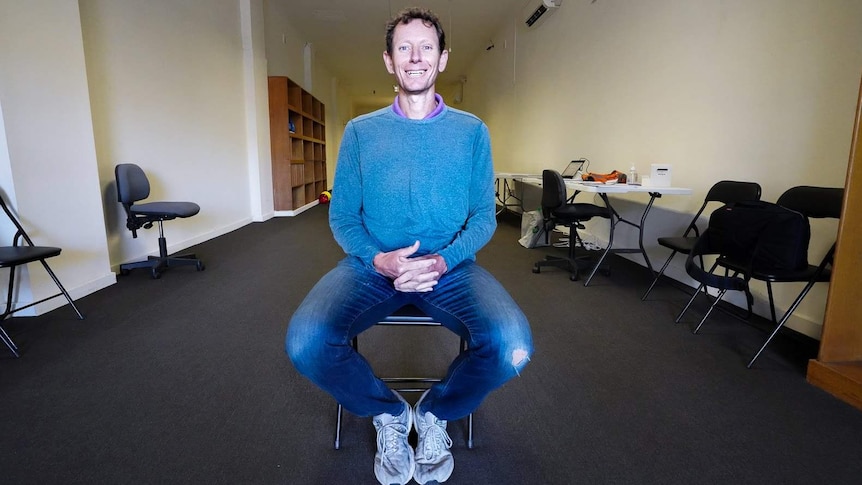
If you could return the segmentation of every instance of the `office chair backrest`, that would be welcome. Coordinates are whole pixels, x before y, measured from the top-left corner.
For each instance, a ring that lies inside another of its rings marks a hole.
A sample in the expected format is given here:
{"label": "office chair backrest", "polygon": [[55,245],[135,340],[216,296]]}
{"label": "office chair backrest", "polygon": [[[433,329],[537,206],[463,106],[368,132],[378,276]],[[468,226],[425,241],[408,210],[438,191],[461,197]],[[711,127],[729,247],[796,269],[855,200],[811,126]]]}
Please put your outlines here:
{"label": "office chair backrest", "polygon": [[808,217],[815,218],[840,218],[842,206],[844,190],[843,188],[830,188],[806,186],[799,186],[788,189],[778,199],[777,204],[792,210],[799,212]]}
{"label": "office chair backrest", "polygon": [[546,217],[550,215],[551,211],[558,208],[564,204],[567,198],[567,194],[565,182],[560,173],[555,170],[549,169],[543,170],[543,185],[542,200],[541,204]]}
{"label": "office chair backrest", "polygon": [[126,163],[124,164],[118,164],[115,168],[115,178],[117,183],[118,201],[127,208],[137,201],[145,199],[150,195],[150,185],[147,177],[141,168],[134,164]]}

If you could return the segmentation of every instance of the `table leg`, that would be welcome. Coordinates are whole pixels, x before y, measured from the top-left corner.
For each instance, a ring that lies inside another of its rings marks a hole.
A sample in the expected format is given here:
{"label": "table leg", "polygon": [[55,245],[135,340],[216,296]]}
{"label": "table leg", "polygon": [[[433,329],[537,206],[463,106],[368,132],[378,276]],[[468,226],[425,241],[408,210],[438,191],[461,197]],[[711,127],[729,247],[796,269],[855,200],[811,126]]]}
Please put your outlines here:
{"label": "table leg", "polygon": [[[650,199],[641,216],[640,224],[636,224],[623,218],[613,207],[607,195],[601,192],[600,196],[606,205],[611,211],[611,216],[609,238],[607,247],[586,280],[584,286],[588,286],[596,272],[606,258],[609,253],[615,253],[619,254],[628,253],[640,253],[643,257],[647,266],[650,271],[650,275],[655,273],[643,243],[645,221],[656,198],[661,197],[661,193],[650,192]],[[613,243],[615,228],[620,221],[638,229],[638,248],[613,248]]]}

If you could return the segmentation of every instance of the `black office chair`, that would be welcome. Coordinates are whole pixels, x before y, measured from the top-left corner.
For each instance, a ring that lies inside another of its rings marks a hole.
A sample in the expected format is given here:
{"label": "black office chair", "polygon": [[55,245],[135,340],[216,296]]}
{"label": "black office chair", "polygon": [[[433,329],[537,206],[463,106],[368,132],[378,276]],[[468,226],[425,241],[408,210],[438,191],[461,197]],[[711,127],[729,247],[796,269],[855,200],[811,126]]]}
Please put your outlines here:
{"label": "black office chair", "polygon": [[[749,275],[751,279],[763,281],[766,283],[772,321],[774,328],[766,340],[747,365],[749,369],[786,322],[814,285],[819,282],[830,282],[831,272],[835,249],[834,243],[817,265],[808,264],[798,269],[753,268]],[[844,188],[830,188],[806,186],[799,186],[786,190],[777,201],[778,205],[798,212],[809,218],[840,218],[844,193]],[[802,282],[806,284],[781,318],[777,320],[772,287],[772,283],[786,283],[788,282]],[[746,268],[737,262],[721,259],[718,263],[731,271],[742,273]]]}
{"label": "black office chair", "polygon": [[[66,298],[80,320],[84,318],[76,306],[68,293],[47,263],[47,259],[57,256],[61,253],[61,248],[56,247],[36,246],[16,217],[12,214],[3,197],[0,193],[0,203],[5,214],[15,227],[16,231],[12,239],[12,246],[0,246],[0,268],[9,268],[9,274],[7,300],[4,312],[0,316],[0,322],[17,312],[62,295]],[[61,292],[40,300],[12,309],[13,303],[15,275],[17,267],[36,261],[40,262]],[[0,325],[0,338],[15,356],[19,357],[18,348],[6,331]]]}
{"label": "black office chair", "polygon": [[[540,273],[542,267],[549,266],[561,268],[570,272],[570,281],[577,281],[579,277],[579,260],[588,259],[588,255],[578,255],[576,248],[582,242],[577,232],[577,228],[583,228],[582,222],[587,221],[595,217],[610,219],[613,213],[609,208],[589,203],[576,203],[568,201],[565,181],[559,172],[547,168],[543,173],[542,210],[546,238],[556,225],[564,225],[569,229],[568,244],[568,255],[564,258],[553,256],[547,256],[544,260],[534,263],[533,273]],[[610,241],[613,241],[614,224],[610,225]]]}
{"label": "black office chair", "polygon": [[163,221],[190,217],[196,215],[200,209],[198,204],[190,202],[151,202],[139,204],[135,203],[149,197],[150,185],[147,177],[139,166],[129,163],[125,163],[115,166],[115,176],[119,201],[124,208],[127,216],[126,225],[136,239],[138,228],[150,229],[157,222],[159,230],[159,256],[150,256],[147,260],[120,265],[120,273],[125,276],[134,268],[150,268],[152,277],[157,280],[167,268],[182,265],[194,265],[199,272],[205,269],[204,263],[193,254],[186,254],[169,256],[163,229]]}
{"label": "black office chair", "polygon": [[[645,300],[656,285],[677,253],[688,255],[691,251],[700,234],[698,223],[701,216],[710,203],[720,203],[725,204],[742,201],[753,200],[759,200],[761,195],[761,188],[759,184],[753,182],[721,181],[712,186],[708,192],[701,206],[681,236],[677,237],[658,237],[658,244],[672,250],[672,251],[641,299]],[[702,257],[700,263],[703,268]]]}

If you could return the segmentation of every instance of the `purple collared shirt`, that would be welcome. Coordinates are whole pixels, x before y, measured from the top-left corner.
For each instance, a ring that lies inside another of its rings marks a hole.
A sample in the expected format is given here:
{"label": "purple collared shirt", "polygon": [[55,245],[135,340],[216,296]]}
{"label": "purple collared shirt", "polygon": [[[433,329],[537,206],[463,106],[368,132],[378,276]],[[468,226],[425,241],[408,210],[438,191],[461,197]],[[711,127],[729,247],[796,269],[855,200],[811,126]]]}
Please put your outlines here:
{"label": "purple collared shirt", "polygon": [[[432,118],[440,114],[444,107],[444,102],[442,97],[439,93],[435,93],[435,98],[437,105],[433,111],[427,115],[424,119]],[[405,118],[407,117],[403,112],[400,107],[398,103],[398,96],[396,96],[392,106],[393,106],[393,111],[398,115]]]}

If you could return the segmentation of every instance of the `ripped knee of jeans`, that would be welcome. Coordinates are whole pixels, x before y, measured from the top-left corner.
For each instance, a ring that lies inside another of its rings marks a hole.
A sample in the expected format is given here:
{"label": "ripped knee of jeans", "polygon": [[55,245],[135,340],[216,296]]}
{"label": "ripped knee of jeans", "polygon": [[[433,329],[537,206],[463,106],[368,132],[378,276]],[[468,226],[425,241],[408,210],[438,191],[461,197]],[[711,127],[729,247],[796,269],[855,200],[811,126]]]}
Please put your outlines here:
{"label": "ripped knee of jeans", "polygon": [[516,348],[512,353],[512,359],[511,363],[514,368],[516,373],[520,376],[520,370],[522,370],[530,360],[529,352],[525,349],[521,348]]}

